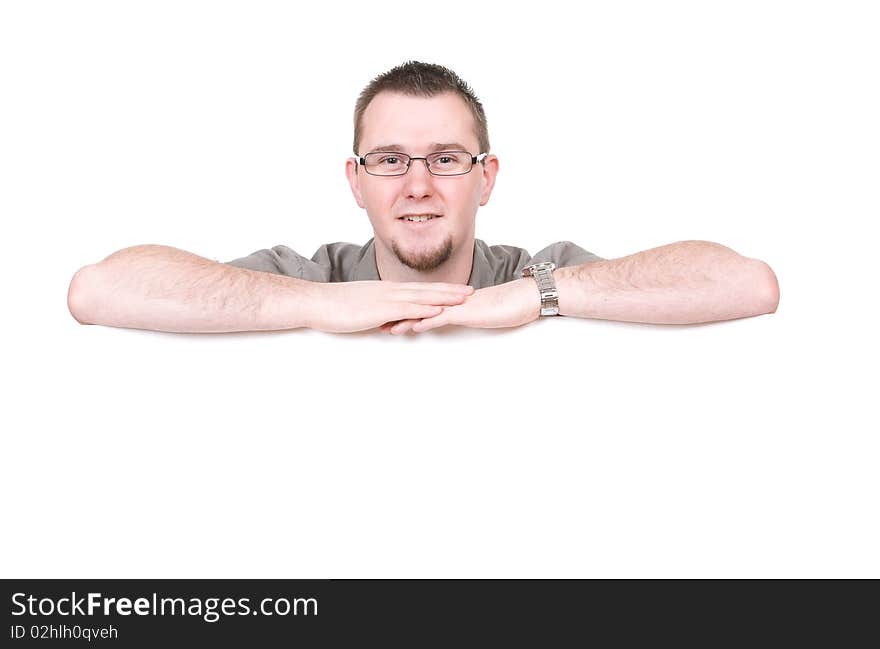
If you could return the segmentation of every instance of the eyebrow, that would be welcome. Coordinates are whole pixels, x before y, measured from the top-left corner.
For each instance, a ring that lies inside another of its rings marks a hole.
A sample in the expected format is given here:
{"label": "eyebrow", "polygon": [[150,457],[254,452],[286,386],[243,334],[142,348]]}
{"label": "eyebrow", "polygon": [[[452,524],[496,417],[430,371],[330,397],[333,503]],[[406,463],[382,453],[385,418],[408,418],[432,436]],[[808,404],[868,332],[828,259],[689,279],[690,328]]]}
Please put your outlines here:
{"label": "eyebrow", "polygon": [[[445,150],[460,150],[467,151],[467,148],[463,145],[456,142],[450,143],[432,143],[429,147],[430,152]],[[366,153],[382,151],[401,152],[406,148],[400,144],[388,144],[375,147]]]}

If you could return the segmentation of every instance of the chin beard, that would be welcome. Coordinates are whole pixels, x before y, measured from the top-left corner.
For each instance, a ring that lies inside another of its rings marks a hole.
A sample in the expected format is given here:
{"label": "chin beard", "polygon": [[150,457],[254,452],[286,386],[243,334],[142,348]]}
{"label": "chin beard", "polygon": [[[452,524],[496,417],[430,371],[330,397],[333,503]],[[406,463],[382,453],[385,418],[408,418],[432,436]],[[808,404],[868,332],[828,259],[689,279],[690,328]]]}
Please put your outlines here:
{"label": "chin beard", "polygon": [[407,267],[417,271],[424,272],[435,270],[444,264],[451,256],[453,249],[453,243],[450,235],[446,240],[434,249],[424,252],[410,253],[401,249],[394,239],[391,243],[391,249],[399,261]]}

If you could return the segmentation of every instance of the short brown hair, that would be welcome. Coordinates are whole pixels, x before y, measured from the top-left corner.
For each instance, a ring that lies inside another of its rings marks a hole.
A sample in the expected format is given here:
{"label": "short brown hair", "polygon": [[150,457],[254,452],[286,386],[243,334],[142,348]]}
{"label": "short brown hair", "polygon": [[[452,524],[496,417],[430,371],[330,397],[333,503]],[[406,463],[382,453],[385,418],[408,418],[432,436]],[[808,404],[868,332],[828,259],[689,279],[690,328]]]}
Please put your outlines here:
{"label": "short brown hair", "polygon": [[361,124],[363,115],[372,99],[382,91],[395,92],[413,96],[432,97],[442,93],[451,91],[457,93],[467,104],[474,118],[479,148],[476,154],[490,151],[487,122],[483,106],[470,87],[453,71],[440,65],[413,61],[408,61],[374,78],[361,93],[356,103],[354,115],[354,135],[353,150],[355,155],[359,155],[358,150],[361,133]]}

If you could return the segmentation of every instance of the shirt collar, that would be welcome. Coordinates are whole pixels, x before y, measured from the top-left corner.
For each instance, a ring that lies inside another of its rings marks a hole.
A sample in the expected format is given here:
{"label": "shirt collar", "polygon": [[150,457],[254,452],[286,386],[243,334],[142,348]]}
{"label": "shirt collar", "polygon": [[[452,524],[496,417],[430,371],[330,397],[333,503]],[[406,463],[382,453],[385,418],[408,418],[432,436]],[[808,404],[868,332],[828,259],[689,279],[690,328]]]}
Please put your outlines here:
{"label": "shirt collar", "polygon": [[[486,254],[486,245],[482,240],[476,239],[474,245],[474,253],[471,273],[467,283],[477,289],[489,287],[494,285],[494,275]],[[376,262],[374,238],[371,238],[359,251],[353,281],[380,280]]]}

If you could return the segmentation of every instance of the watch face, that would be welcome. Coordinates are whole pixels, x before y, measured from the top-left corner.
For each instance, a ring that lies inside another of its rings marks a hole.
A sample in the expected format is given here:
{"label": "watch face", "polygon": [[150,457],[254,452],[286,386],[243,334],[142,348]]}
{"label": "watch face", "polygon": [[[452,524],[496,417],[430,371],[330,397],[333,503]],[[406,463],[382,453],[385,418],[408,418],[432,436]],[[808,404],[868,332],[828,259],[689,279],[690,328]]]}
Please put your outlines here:
{"label": "watch face", "polygon": [[551,271],[555,269],[555,264],[552,262],[540,262],[526,267],[523,271],[524,275],[530,275],[538,271],[546,269],[551,270]]}

